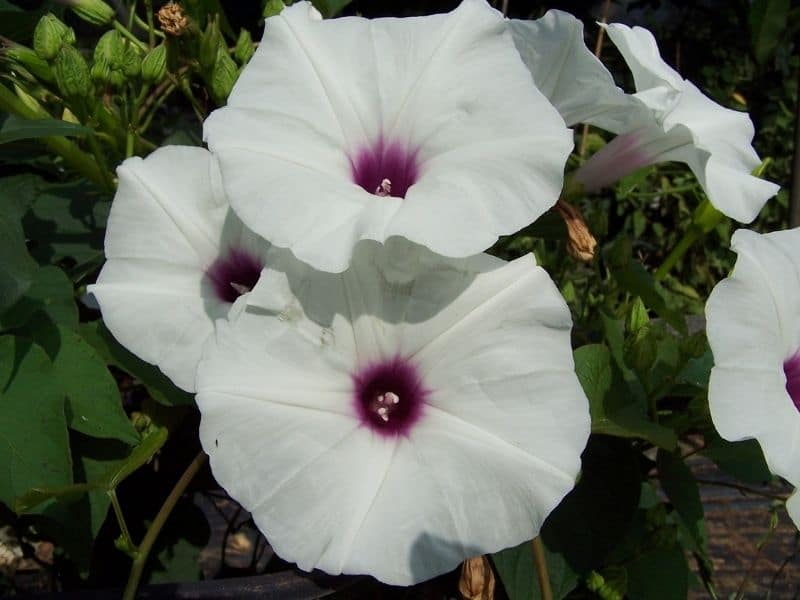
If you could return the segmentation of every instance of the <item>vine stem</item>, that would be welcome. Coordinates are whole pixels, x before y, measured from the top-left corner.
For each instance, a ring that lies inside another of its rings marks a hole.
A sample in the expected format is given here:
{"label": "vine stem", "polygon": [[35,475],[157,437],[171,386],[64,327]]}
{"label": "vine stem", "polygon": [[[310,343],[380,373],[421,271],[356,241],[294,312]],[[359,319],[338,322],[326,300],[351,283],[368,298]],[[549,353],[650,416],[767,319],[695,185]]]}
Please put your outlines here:
{"label": "vine stem", "polygon": [[543,543],[542,544],[541,537],[538,536],[532,540],[533,557],[536,569],[539,586],[540,587],[542,600],[553,600],[552,592],[549,577]]}
{"label": "vine stem", "polygon": [[181,476],[166,499],[147,531],[139,547],[131,568],[129,576],[123,595],[123,600],[134,600],[143,571],[153,545],[176,504],[190,482],[207,460],[207,456],[202,450],[194,459]]}

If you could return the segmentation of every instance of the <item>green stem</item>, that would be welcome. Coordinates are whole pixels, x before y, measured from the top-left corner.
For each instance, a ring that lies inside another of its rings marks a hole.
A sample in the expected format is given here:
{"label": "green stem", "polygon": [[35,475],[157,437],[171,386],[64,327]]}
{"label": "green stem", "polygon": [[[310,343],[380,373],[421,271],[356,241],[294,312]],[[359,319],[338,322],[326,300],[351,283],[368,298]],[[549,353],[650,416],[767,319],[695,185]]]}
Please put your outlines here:
{"label": "green stem", "polygon": [[199,470],[205,463],[207,456],[202,450],[194,459],[184,472],[172,490],[149,527],[138,549],[137,555],[133,562],[123,596],[123,600],[134,600],[143,571],[153,545],[166,521],[170,515],[176,504],[188,485]]}
{"label": "green stem", "polygon": [[[63,136],[48,136],[40,139],[49,149],[62,158],[67,166],[76,171],[98,186],[102,190],[110,192],[114,190],[113,186],[109,187],[108,181],[94,157],[82,151],[73,143]],[[51,118],[49,114],[41,114],[26,105],[4,86],[0,85],[0,110],[16,115],[29,120],[36,120],[44,118]]]}
{"label": "green stem", "polygon": [[692,224],[679,242],[673,249],[662,264],[657,270],[654,277],[658,280],[662,280],[683,257],[693,244],[715,228],[718,223],[722,220],[723,215],[712,206],[708,199],[704,199],[694,212]]}
{"label": "green stem", "polygon": [[538,536],[532,540],[533,556],[537,574],[538,581],[541,592],[541,596],[542,600],[553,600],[552,590],[550,584],[544,548],[541,538]]}
{"label": "green stem", "polygon": [[126,546],[129,549],[135,554],[136,550],[137,550],[131,536],[118,500],[115,489],[110,489],[107,493],[110,499],[120,530],[122,536]]}
{"label": "green stem", "polygon": [[145,0],[144,4],[147,16],[147,27],[148,31],[149,47],[152,49],[155,45],[155,30],[153,20],[153,13],[152,0]]}
{"label": "green stem", "polygon": [[118,21],[114,21],[113,26],[121,35],[127,39],[136,46],[143,52],[148,50],[148,47],[126,28],[123,24]]}

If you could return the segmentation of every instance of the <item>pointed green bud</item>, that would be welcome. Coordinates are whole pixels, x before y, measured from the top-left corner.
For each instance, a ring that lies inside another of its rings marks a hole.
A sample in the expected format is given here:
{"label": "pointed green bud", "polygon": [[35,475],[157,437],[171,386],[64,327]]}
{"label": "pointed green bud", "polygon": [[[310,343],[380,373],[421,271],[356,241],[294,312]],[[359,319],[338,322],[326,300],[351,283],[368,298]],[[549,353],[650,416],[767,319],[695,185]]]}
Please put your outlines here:
{"label": "pointed green bud", "polygon": [[249,31],[245,29],[242,29],[235,47],[234,54],[238,62],[243,65],[247,63],[253,55],[255,50],[251,36]]}
{"label": "pointed green bud", "polygon": [[207,27],[201,37],[198,58],[200,64],[203,69],[210,69],[214,68],[218,53],[220,49],[226,50],[225,43],[218,25],[218,20],[215,16],[214,20],[209,20]]}
{"label": "pointed green bud", "polygon": [[68,3],[75,14],[83,20],[98,26],[106,25],[112,22],[115,16],[115,10],[102,0],[68,0]]}
{"label": "pointed green bud", "polygon": [[141,73],[143,80],[147,83],[158,83],[163,79],[166,73],[167,49],[165,45],[161,44],[148,52],[142,61],[141,66]]}
{"label": "pointed green bud", "polygon": [[51,83],[54,81],[54,76],[50,67],[34,50],[20,45],[15,45],[5,50],[5,55],[26,69],[39,80],[44,82]]}
{"label": "pointed green bud", "polygon": [[111,80],[111,69],[109,65],[106,61],[95,61],[92,66],[90,72],[92,80],[103,85],[109,84]]}
{"label": "pointed green bud", "polygon": [[102,63],[110,68],[121,67],[124,61],[125,47],[124,41],[121,35],[115,29],[107,32],[100,37],[94,50],[93,58],[95,63]]}
{"label": "pointed green bud", "polygon": [[33,36],[33,44],[36,54],[41,58],[48,61],[53,59],[57,55],[62,44],[72,44],[75,40],[74,32],[50,12],[41,18],[37,24]]}
{"label": "pointed green bud", "polygon": [[62,94],[68,98],[77,97],[86,97],[91,94],[92,86],[89,67],[80,52],[72,46],[64,45],[54,59],[54,73],[57,85]]}
{"label": "pointed green bud", "polygon": [[263,12],[263,16],[265,19],[280,14],[286,6],[282,0],[267,0],[264,6]]}
{"label": "pointed green bud", "polygon": [[224,49],[220,49],[209,81],[209,87],[212,97],[217,104],[221,105],[225,103],[238,77],[238,68],[233,60]]}
{"label": "pointed green bud", "polygon": [[123,58],[122,70],[125,76],[129,78],[135,78],[140,76],[141,72],[141,66],[142,60],[137,50],[131,45],[127,45]]}
{"label": "pointed green bud", "polygon": [[112,86],[116,88],[120,88],[124,86],[126,80],[125,76],[121,70],[117,69],[112,69],[110,76],[110,82]]}

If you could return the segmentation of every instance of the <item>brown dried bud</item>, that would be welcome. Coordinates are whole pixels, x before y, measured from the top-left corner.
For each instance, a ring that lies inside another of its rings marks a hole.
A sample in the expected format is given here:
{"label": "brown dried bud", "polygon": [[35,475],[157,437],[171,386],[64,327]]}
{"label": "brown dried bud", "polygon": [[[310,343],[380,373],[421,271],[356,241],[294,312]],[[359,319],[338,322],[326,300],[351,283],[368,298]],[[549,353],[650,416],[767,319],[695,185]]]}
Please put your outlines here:
{"label": "brown dried bud", "polygon": [[158,11],[157,16],[161,29],[167,34],[174,36],[180,36],[186,31],[189,25],[189,20],[182,6],[175,2],[169,2]]}
{"label": "brown dried bud", "polygon": [[589,230],[587,225],[582,215],[578,209],[564,200],[560,198],[554,207],[564,219],[568,231],[567,249],[570,255],[577,259],[585,262],[589,262],[594,258],[597,242]]}
{"label": "brown dried bud", "polygon": [[459,582],[459,591],[465,600],[494,600],[495,578],[490,563],[486,556],[478,556],[466,560],[462,565],[461,576]]}

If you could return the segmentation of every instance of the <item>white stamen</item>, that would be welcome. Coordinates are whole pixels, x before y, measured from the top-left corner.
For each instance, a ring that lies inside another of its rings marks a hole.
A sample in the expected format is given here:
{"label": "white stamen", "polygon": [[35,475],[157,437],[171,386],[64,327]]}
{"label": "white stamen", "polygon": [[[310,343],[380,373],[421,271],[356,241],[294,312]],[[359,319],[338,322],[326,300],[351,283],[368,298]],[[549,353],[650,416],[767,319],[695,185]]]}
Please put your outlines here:
{"label": "white stamen", "polygon": [[241,295],[248,293],[252,290],[251,289],[245,285],[234,282],[230,282],[230,286],[238,293]]}
{"label": "white stamen", "polygon": [[384,178],[376,189],[374,194],[383,197],[391,196],[391,182],[388,178]]}
{"label": "white stamen", "polygon": [[392,392],[388,392],[384,395],[386,403],[387,402],[391,402],[393,404],[398,404],[399,402],[399,396],[396,394]]}

